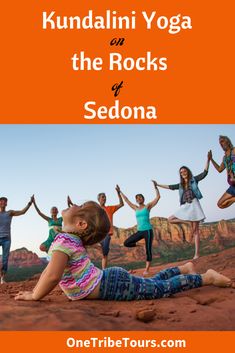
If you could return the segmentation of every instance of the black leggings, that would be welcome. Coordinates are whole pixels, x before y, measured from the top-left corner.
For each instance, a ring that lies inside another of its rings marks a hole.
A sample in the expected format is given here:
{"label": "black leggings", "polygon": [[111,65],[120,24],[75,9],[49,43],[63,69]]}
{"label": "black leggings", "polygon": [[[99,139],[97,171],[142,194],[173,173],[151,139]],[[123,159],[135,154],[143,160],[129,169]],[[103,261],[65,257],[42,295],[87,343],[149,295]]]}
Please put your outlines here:
{"label": "black leggings", "polygon": [[124,246],[129,247],[135,247],[137,242],[141,240],[141,239],[145,239],[146,255],[146,260],[148,261],[152,261],[152,250],[153,232],[151,228],[150,230],[142,231],[138,231],[138,232],[133,234],[125,240],[124,245]]}

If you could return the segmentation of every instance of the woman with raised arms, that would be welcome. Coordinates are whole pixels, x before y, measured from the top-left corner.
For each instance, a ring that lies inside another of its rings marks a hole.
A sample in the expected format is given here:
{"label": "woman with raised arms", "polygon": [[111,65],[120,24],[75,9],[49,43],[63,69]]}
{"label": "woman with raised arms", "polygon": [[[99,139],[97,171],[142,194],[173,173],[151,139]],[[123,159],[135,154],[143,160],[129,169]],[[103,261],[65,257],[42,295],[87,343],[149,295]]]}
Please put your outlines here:
{"label": "woman with raised arms", "polygon": [[195,242],[195,253],[193,259],[199,258],[199,249],[200,245],[199,226],[200,222],[205,219],[205,215],[200,204],[199,200],[203,197],[198,187],[198,183],[206,177],[208,173],[209,165],[209,153],[204,171],[194,177],[189,167],[183,166],[179,169],[180,181],[179,183],[170,185],[164,185],[157,183],[156,184],[160,187],[167,189],[179,191],[180,207],[168,220],[171,223],[186,223],[191,225],[192,236],[194,236]]}
{"label": "woman with raised arms", "polygon": [[160,198],[160,194],[157,185],[157,184],[154,180],[153,183],[156,193],[156,197],[149,203],[145,204],[145,199],[142,194],[138,194],[135,196],[137,205],[132,203],[121,190],[121,195],[128,205],[134,210],[136,214],[137,226],[137,232],[129,236],[124,242],[124,246],[129,247],[136,247],[137,241],[138,243],[141,239],[145,239],[146,256],[146,267],[144,271],[143,275],[148,275],[152,259],[152,250],[153,234],[153,230],[152,226],[150,222],[150,212],[153,207],[157,204]]}
{"label": "woman with raised arms", "polygon": [[51,215],[51,217],[47,216],[41,212],[36,203],[35,198],[33,198],[33,203],[37,212],[44,220],[48,222],[49,232],[48,237],[39,247],[41,251],[49,252],[48,251],[57,233],[61,231],[62,227],[63,219],[62,217],[58,217],[58,212],[59,214],[57,207],[53,206],[50,211]]}

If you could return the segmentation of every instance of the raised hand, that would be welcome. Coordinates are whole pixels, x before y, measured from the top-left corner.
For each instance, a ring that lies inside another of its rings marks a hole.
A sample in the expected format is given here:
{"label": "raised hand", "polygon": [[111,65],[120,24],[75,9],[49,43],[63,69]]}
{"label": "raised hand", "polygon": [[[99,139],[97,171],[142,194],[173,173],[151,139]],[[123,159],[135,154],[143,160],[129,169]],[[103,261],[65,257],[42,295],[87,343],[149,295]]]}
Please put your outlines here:
{"label": "raised hand", "polygon": [[121,190],[119,186],[120,185],[116,185],[116,186],[115,188],[118,194],[119,192],[120,194]]}
{"label": "raised hand", "polygon": [[152,180],[153,183],[155,188],[159,187],[158,186],[157,182],[154,180]]}
{"label": "raised hand", "polygon": [[213,156],[212,158],[212,152],[213,151],[209,150],[207,156],[207,157],[209,161],[212,160]]}
{"label": "raised hand", "polygon": [[75,205],[74,204],[71,199],[69,195],[67,197],[67,201],[68,207]]}

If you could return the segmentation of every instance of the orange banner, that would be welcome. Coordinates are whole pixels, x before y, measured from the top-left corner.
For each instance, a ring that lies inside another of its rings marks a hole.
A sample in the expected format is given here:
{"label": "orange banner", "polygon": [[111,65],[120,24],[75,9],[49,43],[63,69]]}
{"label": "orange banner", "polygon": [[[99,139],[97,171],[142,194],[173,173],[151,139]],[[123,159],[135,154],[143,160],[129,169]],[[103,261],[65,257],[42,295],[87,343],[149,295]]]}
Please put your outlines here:
{"label": "orange banner", "polygon": [[1,23],[2,42],[1,59],[1,85],[2,89],[0,111],[1,123],[84,123],[88,124],[101,123],[109,124],[144,123],[233,123],[235,115],[233,100],[234,66],[234,52],[232,44],[234,40],[233,16],[234,12],[234,0],[223,3],[211,1],[202,2],[185,0],[131,1],[58,1],[33,1],[5,2],[1,5],[2,18]]}
{"label": "orange banner", "polygon": [[128,331],[118,332],[109,331],[105,332],[92,331],[88,332],[75,331],[67,332],[60,332],[10,332],[0,333],[1,347],[2,351],[24,353],[58,352],[56,353],[73,352],[89,353],[96,352],[112,352],[144,352],[166,352],[178,351],[194,353],[203,352],[230,352],[234,344],[234,332],[158,332],[160,331],[152,332],[132,332]]}

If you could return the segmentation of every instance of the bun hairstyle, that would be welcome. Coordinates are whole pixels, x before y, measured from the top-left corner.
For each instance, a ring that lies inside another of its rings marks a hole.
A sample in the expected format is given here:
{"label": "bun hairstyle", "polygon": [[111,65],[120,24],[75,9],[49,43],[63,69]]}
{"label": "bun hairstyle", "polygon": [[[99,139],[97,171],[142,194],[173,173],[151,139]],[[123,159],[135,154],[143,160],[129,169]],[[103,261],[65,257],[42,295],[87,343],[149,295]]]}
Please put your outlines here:
{"label": "bun hairstyle", "polygon": [[90,201],[85,203],[83,207],[78,210],[77,216],[83,219],[87,222],[87,228],[83,231],[78,233],[84,245],[92,245],[98,242],[102,241],[109,232],[110,228],[110,222],[106,212],[103,208],[101,208],[96,202]]}
{"label": "bun hairstyle", "polygon": [[143,195],[144,194],[137,194],[136,193],[135,198],[140,197],[145,201],[145,199]]}
{"label": "bun hairstyle", "polygon": [[58,208],[56,206],[52,206],[50,211],[52,211],[52,209],[56,209],[58,213]]}

